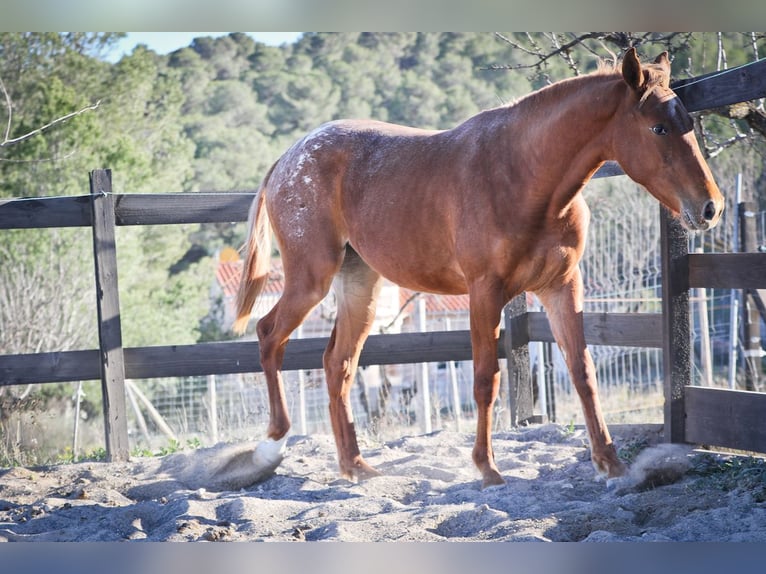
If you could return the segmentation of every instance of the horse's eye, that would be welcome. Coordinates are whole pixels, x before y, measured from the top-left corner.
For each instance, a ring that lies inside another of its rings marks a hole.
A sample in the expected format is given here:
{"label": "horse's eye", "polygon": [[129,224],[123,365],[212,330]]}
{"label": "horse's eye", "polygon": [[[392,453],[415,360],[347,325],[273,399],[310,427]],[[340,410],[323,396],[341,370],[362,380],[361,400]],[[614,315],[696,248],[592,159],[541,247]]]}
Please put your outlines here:
{"label": "horse's eye", "polygon": [[667,135],[667,130],[663,124],[658,124],[652,127],[651,128],[652,132],[657,135],[661,135],[662,136]]}

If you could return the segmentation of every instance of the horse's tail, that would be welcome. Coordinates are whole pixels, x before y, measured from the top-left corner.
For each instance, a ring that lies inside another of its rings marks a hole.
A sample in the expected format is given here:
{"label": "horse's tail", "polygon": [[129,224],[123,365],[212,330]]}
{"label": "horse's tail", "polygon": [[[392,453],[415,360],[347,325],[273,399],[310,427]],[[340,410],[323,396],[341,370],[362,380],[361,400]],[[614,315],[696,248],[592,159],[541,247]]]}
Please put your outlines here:
{"label": "horse's tail", "polygon": [[248,236],[244,248],[245,252],[242,274],[236,298],[236,317],[233,327],[233,331],[238,334],[244,333],[248,323],[253,306],[266,285],[269,276],[271,253],[271,230],[268,214],[264,204],[265,189],[271,170],[259,188],[250,209],[248,221]]}

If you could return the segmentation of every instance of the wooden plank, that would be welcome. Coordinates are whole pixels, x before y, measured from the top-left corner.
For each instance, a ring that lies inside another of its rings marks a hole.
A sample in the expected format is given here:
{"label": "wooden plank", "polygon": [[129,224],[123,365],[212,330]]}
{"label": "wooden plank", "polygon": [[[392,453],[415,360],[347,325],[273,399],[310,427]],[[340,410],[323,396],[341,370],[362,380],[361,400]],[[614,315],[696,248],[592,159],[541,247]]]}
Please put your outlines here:
{"label": "wooden plank", "polygon": [[766,97],[766,60],[761,60],[730,69],[711,73],[688,79],[680,80],[672,83],[671,87],[682,101],[689,112],[699,111]]}
{"label": "wooden plank", "polygon": [[99,350],[79,350],[73,351],[40,353],[16,355],[0,355],[0,386],[11,385],[23,385],[27,384],[68,382],[100,379]]}
{"label": "wooden plank", "polygon": [[238,222],[247,221],[249,208],[256,193],[250,192],[235,193],[227,192],[225,193],[183,193],[161,194],[134,194],[116,195],[115,213],[117,225],[145,225],[224,222]]}
{"label": "wooden plank", "polygon": [[[180,224],[184,223],[237,222],[247,221],[249,209],[255,192],[224,192],[218,193],[125,194],[114,194],[116,225]],[[0,200],[0,229],[19,229],[88,226],[92,223],[91,200],[89,194],[84,196],[31,198]]]}
{"label": "wooden plank", "polygon": [[[660,348],[662,344],[662,314],[655,313],[585,313],[583,318],[586,341],[589,345],[607,345],[633,347]],[[529,312],[527,317],[529,329],[529,341],[555,342],[546,314],[542,312]]]}
{"label": "wooden plank", "polygon": [[686,443],[730,448],[755,452],[766,453],[766,394],[754,392],[712,388],[694,387],[685,388],[686,400],[686,418],[685,427]]}
{"label": "wooden plank", "polygon": [[[193,345],[181,345],[128,348],[124,349],[126,376],[129,379],[198,376],[253,372],[261,372],[258,343],[253,341],[233,341],[225,342],[204,343]],[[311,355],[311,349],[306,353]]]}
{"label": "wooden plank", "polygon": [[[168,377],[173,376],[197,376],[215,374],[255,372],[261,372],[259,345],[256,341],[230,341],[186,345],[162,346],[125,349],[126,373],[128,378]],[[471,360],[470,333],[465,330],[444,332],[411,333],[371,335],[366,342],[360,358],[360,366],[467,360]],[[291,339],[285,350],[283,365],[285,371],[323,368],[322,358],[329,339],[326,337]]]}
{"label": "wooden plank", "polygon": [[[235,373],[260,372],[259,346],[256,341],[227,341],[195,344],[130,348],[123,349],[126,379],[196,376]],[[370,335],[360,358],[360,366],[390,364],[471,360],[470,335],[469,331],[436,332]],[[0,385],[97,380],[100,376],[99,350],[94,350],[74,351],[0,356]],[[322,368],[322,355],[329,339],[324,337],[291,340],[287,345],[283,366],[284,371]],[[503,344],[505,335],[501,332],[498,348],[498,357],[504,357]]]}
{"label": "wooden plank", "polygon": [[688,255],[688,278],[690,287],[698,287],[732,289],[742,289],[746,288],[759,289],[766,288],[766,253],[730,253],[698,254]]}
{"label": "wooden plank", "polygon": [[91,222],[91,200],[89,195],[77,196],[37,198],[27,198],[0,200],[0,229],[20,229],[66,227],[90,226]]}
{"label": "wooden plank", "polygon": [[689,299],[689,283],[687,274],[688,242],[686,232],[680,224],[664,207],[660,207],[662,256],[661,268],[662,274],[662,318],[664,389],[665,402],[664,409],[665,439],[670,442],[684,442],[685,432],[684,424],[685,408],[684,390],[691,382],[690,320]]}
{"label": "wooden plank", "polygon": [[[420,333],[411,333],[371,335],[367,340],[361,354],[359,366],[401,364],[424,362],[463,361],[472,359],[470,332],[466,330],[459,331],[439,331]],[[501,336],[498,346],[499,356],[503,357]]]}
{"label": "wooden plank", "polygon": [[[228,341],[183,345],[123,348],[125,377],[131,379],[255,372],[261,371],[257,341]],[[453,331],[370,335],[360,356],[360,366],[472,360],[470,331]],[[0,385],[62,382],[100,379],[99,350],[74,351],[0,356]],[[590,344],[660,347],[661,314],[605,314],[585,314],[586,338]],[[285,352],[284,370],[322,369],[322,357],[328,338],[291,339]],[[526,317],[519,316],[512,319],[514,337],[510,348],[522,346],[527,339],[554,342],[545,313],[529,312]],[[507,349],[505,331],[501,331],[498,346],[498,358],[507,358]],[[528,323],[528,335],[524,332]]]}
{"label": "wooden plank", "polygon": [[90,175],[90,185],[92,200],[93,242],[96,285],[96,295],[103,403],[105,426],[107,458],[112,461],[127,460],[129,456],[125,386],[124,356],[122,347],[115,234],[114,197],[111,193],[111,170],[94,170]]}

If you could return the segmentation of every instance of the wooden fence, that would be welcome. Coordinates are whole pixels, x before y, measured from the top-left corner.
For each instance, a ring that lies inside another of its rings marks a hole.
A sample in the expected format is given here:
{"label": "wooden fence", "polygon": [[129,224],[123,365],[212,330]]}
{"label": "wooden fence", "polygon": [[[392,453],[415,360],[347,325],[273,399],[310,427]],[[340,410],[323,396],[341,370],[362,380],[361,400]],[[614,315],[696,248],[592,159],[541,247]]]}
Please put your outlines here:
{"label": "wooden fence", "polygon": [[[258,344],[250,341],[126,348],[122,346],[115,237],[115,226],[245,221],[253,193],[112,194],[110,170],[92,171],[89,194],[80,196],[0,200],[0,229],[66,227],[91,227],[93,240],[99,339],[99,349],[0,356],[0,386],[101,379],[102,383],[107,459],[122,460],[129,456],[124,379],[221,374],[260,371]],[[766,419],[766,394],[691,387],[689,289],[699,287],[746,289],[766,288],[766,254],[688,254],[688,241],[682,228],[662,211],[663,280],[663,314],[584,314],[586,337],[588,344],[664,348],[665,436],[668,441],[698,443],[766,452],[766,426],[757,423]],[[554,341],[544,313],[528,312],[523,295],[507,305],[504,325],[498,345],[498,355],[508,361],[511,424],[516,424],[532,418],[532,387],[527,346],[530,341]],[[471,359],[470,334],[465,331],[370,335],[361,354],[360,365],[417,363]],[[691,112],[766,96],[766,60],[675,84],[676,92]],[[326,338],[292,339],[285,354],[284,370],[321,368]],[[604,166],[597,177],[622,173],[617,165]]]}

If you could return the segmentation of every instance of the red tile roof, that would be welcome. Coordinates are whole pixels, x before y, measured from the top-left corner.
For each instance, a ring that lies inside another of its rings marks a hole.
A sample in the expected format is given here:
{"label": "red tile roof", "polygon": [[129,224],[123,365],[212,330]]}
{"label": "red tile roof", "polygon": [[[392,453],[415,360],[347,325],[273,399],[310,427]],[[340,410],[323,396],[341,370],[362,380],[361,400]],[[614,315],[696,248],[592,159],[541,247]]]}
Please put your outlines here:
{"label": "red tile roof", "polygon": [[[219,262],[216,271],[216,278],[226,298],[235,297],[239,286],[242,272],[243,262],[239,260],[231,262]],[[269,280],[264,291],[265,294],[277,295],[281,294],[284,289],[284,277],[281,264],[277,261],[273,261],[269,276]]]}
{"label": "red tile roof", "polygon": [[[431,313],[458,312],[468,311],[469,307],[469,299],[467,294],[463,295],[442,295],[427,293],[423,293],[419,296],[426,298],[426,312]],[[400,288],[400,304],[404,305],[416,292],[405,288]],[[413,299],[407,306],[407,313],[415,313],[415,300]]]}

